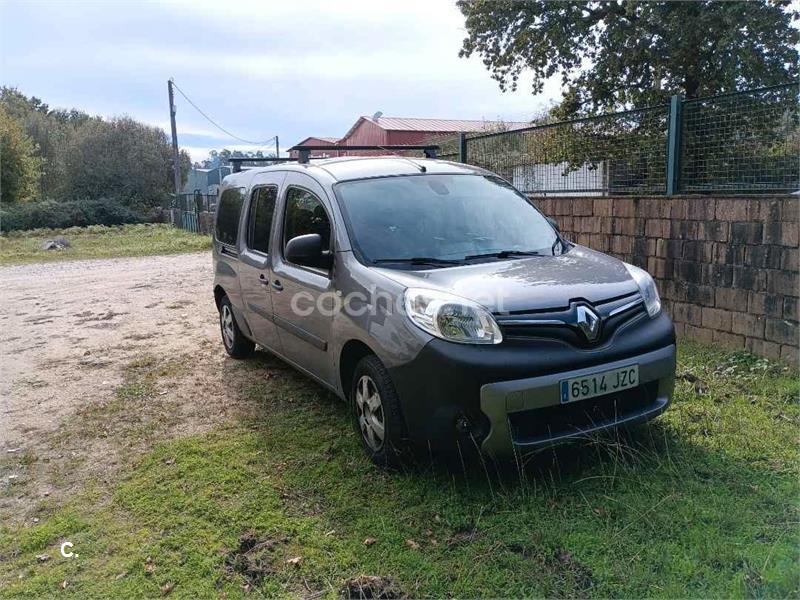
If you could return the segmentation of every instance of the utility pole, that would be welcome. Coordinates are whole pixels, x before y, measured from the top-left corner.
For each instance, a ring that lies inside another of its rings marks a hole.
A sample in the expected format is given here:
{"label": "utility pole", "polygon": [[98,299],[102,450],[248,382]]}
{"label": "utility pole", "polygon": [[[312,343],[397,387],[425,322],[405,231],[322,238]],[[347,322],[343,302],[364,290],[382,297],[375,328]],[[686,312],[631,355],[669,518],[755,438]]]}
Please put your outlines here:
{"label": "utility pole", "polygon": [[280,158],[279,144],[279,139],[277,135],[276,134],[275,138],[276,157],[279,158]]}
{"label": "utility pole", "polygon": [[[174,102],[173,79],[168,79],[168,91],[170,110],[171,133],[172,139],[173,160],[174,164],[174,181],[176,200],[178,203],[181,187],[181,180],[179,158],[179,152],[177,136],[176,121],[176,110]],[[172,211],[170,211],[170,217],[172,221]]]}

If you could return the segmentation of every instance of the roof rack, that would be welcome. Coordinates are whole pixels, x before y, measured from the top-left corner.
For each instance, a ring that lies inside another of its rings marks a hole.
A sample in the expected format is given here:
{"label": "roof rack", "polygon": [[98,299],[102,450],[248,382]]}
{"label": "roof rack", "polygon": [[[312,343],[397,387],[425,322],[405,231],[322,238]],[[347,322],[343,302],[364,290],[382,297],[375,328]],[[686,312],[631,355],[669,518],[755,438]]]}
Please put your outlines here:
{"label": "roof rack", "polygon": [[270,162],[274,163],[291,162],[295,162],[296,158],[274,157],[229,157],[228,159],[232,166],[232,172],[241,172],[241,167],[243,162]]}
{"label": "roof rack", "polygon": [[436,158],[440,146],[436,145],[340,145],[311,146],[298,145],[289,149],[289,151],[298,151],[298,158],[288,157],[232,157],[228,159],[231,164],[233,173],[241,171],[243,162],[269,162],[274,163],[297,162],[301,164],[307,164],[311,158],[325,158],[323,157],[311,157],[310,152],[315,151],[362,151],[367,150],[374,151],[378,150],[389,151],[407,151],[422,150],[426,158]]}
{"label": "roof rack", "polygon": [[422,150],[426,158],[436,158],[436,152],[441,148],[437,145],[323,145],[316,145],[312,146],[300,145],[296,145],[288,150],[298,152],[298,162],[302,164],[309,162],[311,151],[361,151],[366,150],[403,151]]}

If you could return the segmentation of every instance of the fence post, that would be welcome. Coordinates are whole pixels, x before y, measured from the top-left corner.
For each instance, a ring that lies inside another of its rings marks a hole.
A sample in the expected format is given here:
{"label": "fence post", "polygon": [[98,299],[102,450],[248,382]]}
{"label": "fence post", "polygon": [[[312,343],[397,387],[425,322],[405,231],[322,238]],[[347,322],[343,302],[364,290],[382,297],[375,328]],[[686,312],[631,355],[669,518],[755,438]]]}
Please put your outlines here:
{"label": "fence post", "polygon": [[667,146],[667,171],[666,192],[667,196],[671,196],[677,193],[680,188],[680,158],[681,146],[680,142],[682,123],[682,107],[683,101],[681,95],[672,95],[670,102],[670,113]]}
{"label": "fence post", "polygon": [[465,132],[459,132],[459,162],[463,163],[467,163],[467,141]]}

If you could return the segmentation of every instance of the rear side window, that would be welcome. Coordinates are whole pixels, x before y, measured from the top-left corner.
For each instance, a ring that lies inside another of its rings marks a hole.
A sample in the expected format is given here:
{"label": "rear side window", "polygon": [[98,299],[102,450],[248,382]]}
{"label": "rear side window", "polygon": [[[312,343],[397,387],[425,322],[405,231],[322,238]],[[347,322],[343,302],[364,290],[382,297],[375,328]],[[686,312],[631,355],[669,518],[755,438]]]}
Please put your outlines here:
{"label": "rear side window", "polygon": [[269,186],[271,187],[262,187],[255,190],[250,209],[249,224],[248,247],[254,250],[267,254],[269,253],[270,235],[277,195],[277,187]]}
{"label": "rear side window", "polygon": [[331,227],[327,213],[320,199],[309,191],[299,188],[290,188],[287,195],[284,236],[284,251],[286,242],[295,237],[308,234],[316,233],[321,236],[323,249],[330,249]]}
{"label": "rear side window", "polygon": [[216,236],[217,240],[224,244],[231,245],[236,245],[241,210],[243,197],[241,188],[231,188],[224,191],[220,199],[217,212],[216,231]]}

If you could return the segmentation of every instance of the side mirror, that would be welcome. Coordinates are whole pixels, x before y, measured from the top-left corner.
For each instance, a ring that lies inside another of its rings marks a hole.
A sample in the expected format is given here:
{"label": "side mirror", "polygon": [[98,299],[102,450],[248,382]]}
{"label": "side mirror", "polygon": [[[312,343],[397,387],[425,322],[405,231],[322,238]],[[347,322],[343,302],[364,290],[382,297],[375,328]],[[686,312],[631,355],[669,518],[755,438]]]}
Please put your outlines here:
{"label": "side mirror", "polygon": [[285,255],[286,261],[303,266],[322,268],[330,268],[332,261],[332,256],[328,253],[324,253],[322,247],[322,240],[320,234],[307,234],[291,238],[286,246]]}
{"label": "side mirror", "polygon": [[560,228],[556,220],[550,217],[546,217],[547,220],[554,229],[560,233]]}

